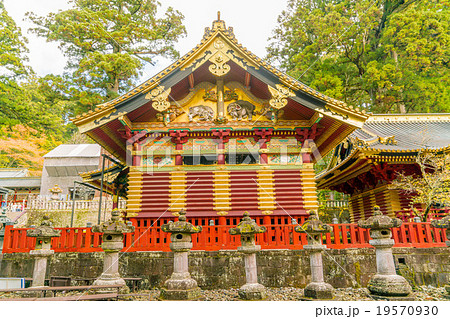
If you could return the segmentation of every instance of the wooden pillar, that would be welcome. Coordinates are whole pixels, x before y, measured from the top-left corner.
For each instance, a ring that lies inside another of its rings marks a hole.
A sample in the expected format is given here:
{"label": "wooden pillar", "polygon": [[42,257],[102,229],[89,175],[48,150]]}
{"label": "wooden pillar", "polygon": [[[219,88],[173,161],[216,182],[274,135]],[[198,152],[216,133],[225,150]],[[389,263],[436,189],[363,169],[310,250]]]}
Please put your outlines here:
{"label": "wooden pillar", "polygon": [[225,143],[229,141],[230,132],[232,132],[228,129],[217,129],[212,131],[213,136],[217,139],[218,145],[218,164],[220,165],[224,165],[225,163]]}
{"label": "wooden pillar", "polygon": [[117,209],[118,207],[119,196],[118,195],[118,190],[116,187],[115,194],[114,193],[113,197],[112,209]]}
{"label": "wooden pillar", "polygon": [[219,152],[218,153],[218,164],[220,165],[224,165],[225,163],[225,155],[224,153],[225,145],[223,141],[223,139],[220,139],[218,144],[218,148]]}
{"label": "wooden pillar", "polygon": [[138,143],[140,142],[136,142],[133,144],[134,148],[133,146],[134,151],[132,157],[133,155],[133,166],[140,167],[142,163],[142,154],[137,154],[142,150],[142,146]]}
{"label": "wooden pillar", "polygon": [[[177,152],[177,154],[175,156],[175,165],[183,165],[183,160],[182,155]],[[176,151],[182,151],[183,149],[183,144],[181,143],[177,143],[176,146]]]}
{"label": "wooden pillar", "polygon": [[218,114],[217,118],[220,119],[224,118],[224,80],[222,79],[217,79],[217,106]]}
{"label": "wooden pillar", "polygon": [[254,132],[254,140],[260,144],[259,146],[260,150],[260,164],[264,165],[268,163],[267,146],[267,142],[270,142],[273,129],[255,129]]}
{"label": "wooden pillar", "polygon": [[188,140],[188,131],[178,130],[176,131],[169,131],[169,134],[172,139],[171,140],[175,145],[176,154],[175,155],[175,165],[183,165],[183,161],[182,156],[183,144],[187,142]]}

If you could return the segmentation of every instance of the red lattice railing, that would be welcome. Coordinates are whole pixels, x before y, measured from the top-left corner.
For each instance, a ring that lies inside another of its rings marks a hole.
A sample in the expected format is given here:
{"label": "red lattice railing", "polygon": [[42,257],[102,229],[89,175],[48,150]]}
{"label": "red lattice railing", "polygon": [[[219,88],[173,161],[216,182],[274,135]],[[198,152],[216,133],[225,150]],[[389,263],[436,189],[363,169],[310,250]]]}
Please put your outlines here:
{"label": "red lattice railing", "polygon": [[[433,227],[428,223],[403,223],[401,227],[393,229],[393,238],[395,242],[395,247],[415,247],[419,248],[434,247],[445,247],[445,229],[438,229]],[[62,236],[52,239],[52,249],[56,252],[90,252],[101,251],[101,234],[92,232],[90,228],[59,228]],[[137,227],[134,233],[125,234],[123,252],[150,251],[169,251],[170,234],[162,232],[160,227]],[[256,241],[263,249],[302,249],[307,242],[306,234],[301,234],[294,232],[295,225],[266,225],[267,233],[258,234]],[[204,250],[208,251],[225,250],[235,250],[240,244],[240,236],[230,236],[227,230],[235,226],[224,225],[216,226],[203,226],[203,232],[192,235],[193,243],[193,250]],[[323,242],[327,247],[335,249],[372,247],[369,243],[370,238],[368,230],[360,228],[355,224],[332,224],[332,232],[323,236]],[[28,252],[35,248],[35,239],[26,236],[26,228],[15,228],[6,225],[3,249],[3,253],[11,253]]]}
{"label": "red lattice railing", "polygon": [[[434,219],[440,219],[448,215],[450,211],[450,208],[446,207],[446,208],[439,209],[435,209],[435,208],[431,209],[428,216],[427,217],[427,221],[430,221]],[[396,217],[404,221],[405,222],[412,222],[414,217],[416,216],[412,210],[410,209],[406,209],[404,210],[395,212]],[[423,209],[417,209],[421,215]]]}

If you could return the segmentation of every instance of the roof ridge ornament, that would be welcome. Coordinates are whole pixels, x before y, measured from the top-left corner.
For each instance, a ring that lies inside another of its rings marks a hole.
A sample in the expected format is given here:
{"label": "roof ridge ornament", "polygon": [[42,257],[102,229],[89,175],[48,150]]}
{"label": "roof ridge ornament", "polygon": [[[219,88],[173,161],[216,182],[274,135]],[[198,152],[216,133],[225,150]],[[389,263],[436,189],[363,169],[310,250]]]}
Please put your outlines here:
{"label": "roof ridge ornament", "polygon": [[206,27],[205,30],[203,38],[207,38],[212,34],[217,31],[222,31],[232,38],[236,38],[235,37],[232,26],[227,28],[229,29],[226,28],[226,24],[224,20],[221,20],[220,15],[220,11],[218,11],[217,14],[217,20],[212,21],[212,28]]}

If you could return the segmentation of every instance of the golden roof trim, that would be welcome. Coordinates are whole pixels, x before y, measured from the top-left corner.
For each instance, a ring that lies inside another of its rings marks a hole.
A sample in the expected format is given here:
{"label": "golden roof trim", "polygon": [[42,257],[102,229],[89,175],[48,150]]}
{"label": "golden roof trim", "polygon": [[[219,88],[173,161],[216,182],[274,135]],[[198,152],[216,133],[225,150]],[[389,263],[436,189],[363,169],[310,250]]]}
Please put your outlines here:
{"label": "golden roof trim", "polygon": [[377,122],[406,122],[427,121],[440,121],[438,122],[446,121],[450,121],[450,113],[412,113],[408,114],[373,114],[367,119],[366,123]]}

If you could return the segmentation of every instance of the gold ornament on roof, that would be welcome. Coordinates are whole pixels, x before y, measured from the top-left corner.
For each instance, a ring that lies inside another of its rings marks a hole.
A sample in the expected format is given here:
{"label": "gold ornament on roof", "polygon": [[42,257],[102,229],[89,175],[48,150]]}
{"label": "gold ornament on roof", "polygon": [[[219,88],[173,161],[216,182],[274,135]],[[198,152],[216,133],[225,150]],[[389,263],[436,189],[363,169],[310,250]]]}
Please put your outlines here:
{"label": "gold ornament on roof", "polygon": [[270,106],[276,109],[280,109],[287,105],[288,102],[286,98],[294,96],[296,95],[288,88],[282,85],[278,84],[276,84],[276,88],[274,88],[270,86],[268,86],[269,92],[271,93],[272,97],[269,101]]}
{"label": "gold ornament on roof", "polygon": [[164,86],[160,86],[149,92],[145,97],[145,99],[148,99],[152,101],[152,107],[156,110],[160,112],[162,112],[166,110],[170,107],[170,103],[167,99],[170,94],[171,90],[171,87],[164,91]]}
{"label": "gold ornament on roof", "polygon": [[219,50],[214,56],[209,59],[209,61],[213,63],[209,67],[209,71],[214,75],[219,77],[224,75],[228,73],[231,69],[229,65],[226,64],[227,61],[229,61],[229,58],[221,52]]}
{"label": "gold ornament on roof", "polygon": [[218,50],[220,50],[224,48],[225,47],[225,43],[220,39],[217,39],[214,43],[213,45],[215,49],[216,48]]}

